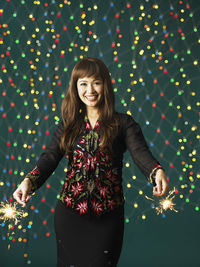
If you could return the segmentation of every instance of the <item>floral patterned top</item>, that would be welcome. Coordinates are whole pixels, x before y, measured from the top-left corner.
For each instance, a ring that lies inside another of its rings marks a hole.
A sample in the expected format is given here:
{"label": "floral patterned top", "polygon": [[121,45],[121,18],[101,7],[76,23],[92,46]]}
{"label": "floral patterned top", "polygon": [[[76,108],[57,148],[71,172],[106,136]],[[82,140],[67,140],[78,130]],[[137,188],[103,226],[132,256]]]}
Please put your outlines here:
{"label": "floral patterned top", "polygon": [[[157,169],[162,167],[158,161],[152,155],[146,143],[140,127],[138,123],[134,121],[132,117],[126,114],[118,113],[120,124],[120,128],[118,134],[113,143],[113,155],[112,157],[100,150],[101,134],[100,120],[97,120],[93,130],[87,116],[84,117],[84,127],[73,146],[73,153],[68,162],[68,170],[66,174],[65,181],[60,194],[60,201],[64,203],[66,207],[72,209],[81,215],[94,215],[98,216],[110,211],[124,204],[124,200],[122,182],[123,153],[128,148],[134,161],[146,177],[150,183],[154,183],[153,178]],[[61,121],[54,133],[51,142],[44,152],[41,154],[36,166],[26,176],[32,181],[32,193],[42,185],[55,169],[65,152],[60,150],[59,142],[65,127]]]}

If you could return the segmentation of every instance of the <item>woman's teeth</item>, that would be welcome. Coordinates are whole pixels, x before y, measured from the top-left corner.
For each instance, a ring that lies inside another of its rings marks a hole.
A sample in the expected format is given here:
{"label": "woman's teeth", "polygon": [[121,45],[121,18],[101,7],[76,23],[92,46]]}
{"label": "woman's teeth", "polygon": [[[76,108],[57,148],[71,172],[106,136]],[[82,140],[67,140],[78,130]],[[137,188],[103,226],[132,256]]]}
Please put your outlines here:
{"label": "woman's teeth", "polygon": [[97,95],[93,95],[95,96],[87,96],[85,97],[89,100],[95,100],[97,97]]}

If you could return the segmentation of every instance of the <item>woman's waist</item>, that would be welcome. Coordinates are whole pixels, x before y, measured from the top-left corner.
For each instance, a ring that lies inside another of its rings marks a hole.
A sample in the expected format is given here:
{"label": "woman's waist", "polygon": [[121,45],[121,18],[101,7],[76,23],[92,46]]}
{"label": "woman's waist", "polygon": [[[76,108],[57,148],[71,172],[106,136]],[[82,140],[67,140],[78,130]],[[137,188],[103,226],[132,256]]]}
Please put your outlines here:
{"label": "woman's waist", "polygon": [[[78,216],[84,218],[86,218],[90,220],[94,219],[95,220],[100,219],[111,216],[113,217],[113,216],[117,218],[118,217],[124,217],[124,202],[119,205],[117,205],[111,209],[108,208],[96,211],[92,206],[88,206],[87,210],[83,211],[76,209],[77,205],[74,206],[74,207],[67,205],[68,204],[64,201],[60,199],[59,199],[57,203],[57,205],[61,207],[63,210],[63,212],[65,212],[69,214],[69,216]],[[81,203],[77,203],[75,204],[79,204]]]}
{"label": "woman's waist", "polygon": [[116,208],[122,206],[123,206],[124,202],[125,202],[123,192],[122,190],[115,192],[110,193],[109,191],[98,191],[94,189],[93,191],[83,190],[79,192],[72,190],[65,189],[63,190],[62,188],[60,196],[60,200],[65,206],[70,208],[82,215],[91,213],[92,214],[100,215],[103,214],[108,211],[112,211]]}

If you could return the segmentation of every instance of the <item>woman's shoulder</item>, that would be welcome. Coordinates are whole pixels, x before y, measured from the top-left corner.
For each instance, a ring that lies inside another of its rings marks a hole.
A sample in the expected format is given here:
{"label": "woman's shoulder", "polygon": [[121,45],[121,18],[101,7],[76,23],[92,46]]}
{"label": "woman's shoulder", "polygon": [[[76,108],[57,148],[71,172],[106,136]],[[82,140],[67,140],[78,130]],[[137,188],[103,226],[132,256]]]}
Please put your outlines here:
{"label": "woman's shoulder", "polygon": [[55,124],[54,132],[55,131],[57,133],[62,134],[64,130],[64,124],[62,118],[58,120]]}
{"label": "woman's shoulder", "polygon": [[128,124],[133,123],[137,124],[137,123],[131,115],[125,113],[117,112],[116,113],[116,114],[120,122],[120,125],[126,126]]}
{"label": "woman's shoulder", "polygon": [[133,116],[128,114],[117,112],[118,114],[120,130],[121,133],[126,135],[128,131],[129,133],[130,134],[141,134],[141,127],[139,123],[132,117]]}
{"label": "woman's shoulder", "polygon": [[116,111],[117,116],[120,118],[128,118],[132,116],[125,113],[123,113]]}

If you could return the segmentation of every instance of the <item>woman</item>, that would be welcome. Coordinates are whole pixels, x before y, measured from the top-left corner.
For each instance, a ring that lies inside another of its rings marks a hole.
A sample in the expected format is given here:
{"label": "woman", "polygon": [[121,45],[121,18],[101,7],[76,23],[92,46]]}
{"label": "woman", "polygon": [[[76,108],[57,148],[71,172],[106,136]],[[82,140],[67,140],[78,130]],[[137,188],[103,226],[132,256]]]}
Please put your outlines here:
{"label": "woman", "polygon": [[166,175],[161,165],[150,152],[139,125],[131,116],[116,112],[114,95],[111,80],[108,69],[102,61],[96,58],[85,58],[76,64],[72,72],[69,88],[62,103],[62,120],[57,127],[49,145],[41,155],[34,169],[28,173],[23,181],[12,196],[24,207],[31,197],[31,193],[40,188],[56,168],[60,160],[66,153],[68,160],[68,169],[65,180],[55,212],[55,228],[57,243],[57,267],[67,267],[93,267],[116,266],[120,256],[123,241],[124,227],[124,199],[122,185],[123,154],[128,148],[134,161],[153,186],[153,195],[159,197],[165,195],[168,189]]}

